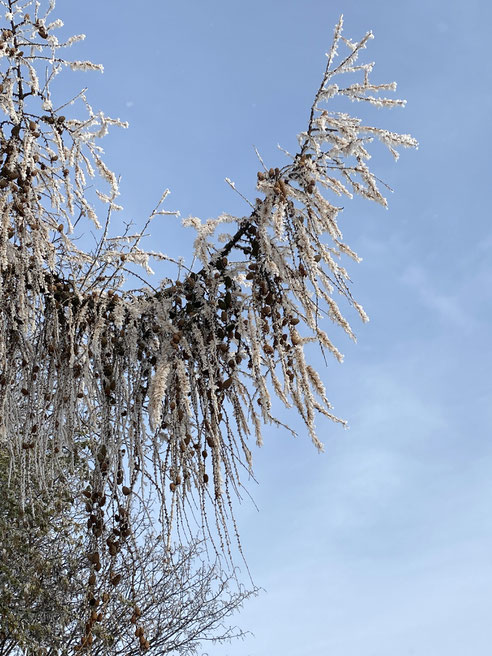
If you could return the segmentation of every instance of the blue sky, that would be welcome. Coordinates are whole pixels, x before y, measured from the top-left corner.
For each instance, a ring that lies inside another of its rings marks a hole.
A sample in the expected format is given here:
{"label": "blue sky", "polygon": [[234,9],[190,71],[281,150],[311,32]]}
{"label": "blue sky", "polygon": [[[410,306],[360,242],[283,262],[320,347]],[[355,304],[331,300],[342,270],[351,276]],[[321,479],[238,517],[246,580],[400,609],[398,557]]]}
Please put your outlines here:
{"label": "blue sky", "polygon": [[[59,0],[57,12],[71,32],[86,32],[87,40],[73,55],[105,64],[104,76],[76,74],[76,85],[88,86],[91,103],[130,122],[130,130],[113,133],[106,141],[107,161],[121,177],[125,217],[142,222],[167,186],[172,190],[167,208],[207,218],[225,211],[246,215],[248,209],[223,181],[227,175],[252,199],[258,165],[252,146],[256,144],[269,166],[284,162],[276,144],[294,148],[296,134],[305,127],[311,100],[318,86],[334,24],[344,12],[346,37],[359,38],[370,28],[376,34],[365,55],[376,62],[373,80],[399,82],[399,96],[409,100],[406,110],[370,111],[360,105],[348,108],[369,122],[397,131],[412,133],[421,143],[418,152],[404,152],[396,166],[388,154],[376,150],[372,169],[395,189],[388,211],[361,201],[347,202],[340,222],[346,240],[365,260],[350,267],[355,295],[369,313],[372,322],[357,329],[358,345],[350,344],[341,333],[332,336],[347,358],[342,366],[333,361],[321,372],[337,413],[350,421],[348,432],[327,422],[317,422],[326,452],[318,456],[293,414],[284,418],[301,432],[297,440],[278,430],[267,430],[264,447],[254,453],[258,483],[250,487],[260,512],[247,500],[237,509],[243,545],[254,580],[267,591],[248,605],[236,621],[256,635],[242,642],[207,650],[215,656],[411,656],[489,656],[492,639],[490,600],[492,588],[492,488],[490,319],[492,294],[492,234],[488,194],[490,175],[491,62],[489,48],[492,7],[484,0],[418,0],[414,2],[334,0],[209,0],[128,2]],[[174,255],[191,253],[192,235],[169,220],[155,225],[149,247]]]}

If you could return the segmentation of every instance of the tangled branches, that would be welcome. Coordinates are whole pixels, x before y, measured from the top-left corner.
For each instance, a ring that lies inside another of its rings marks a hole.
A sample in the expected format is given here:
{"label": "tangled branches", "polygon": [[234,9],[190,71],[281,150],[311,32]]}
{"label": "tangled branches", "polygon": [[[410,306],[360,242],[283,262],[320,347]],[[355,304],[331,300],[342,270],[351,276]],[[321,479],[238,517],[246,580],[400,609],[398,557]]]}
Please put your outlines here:
{"label": "tangled branches", "polygon": [[[195,540],[185,547],[168,548],[152,531],[146,514],[137,508],[132,511],[132,527],[138,546],[133,546],[122,556],[116,537],[107,540],[108,557],[93,544],[84,526],[84,504],[89,502],[95,512],[91,517],[101,515],[91,498],[84,494],[78,499],[65,497],[56,487],[49,492],[38,489],[24,512],[14,491],[18,472],[12,472],[11,489],[6,486],[8,459],[2,454],[0,460],[0,655],[71,656],[89,648],[92,655],[155,653],[194,654],[199,643],[205,640],[223,641],[243,634],[240,630],[227,624],[229,618],[255,590],[247,591],[234,580],[233,574],[225,572],[218,560],[207,562],[204,544]],[[125,520],[118,523],[123,537]]]}

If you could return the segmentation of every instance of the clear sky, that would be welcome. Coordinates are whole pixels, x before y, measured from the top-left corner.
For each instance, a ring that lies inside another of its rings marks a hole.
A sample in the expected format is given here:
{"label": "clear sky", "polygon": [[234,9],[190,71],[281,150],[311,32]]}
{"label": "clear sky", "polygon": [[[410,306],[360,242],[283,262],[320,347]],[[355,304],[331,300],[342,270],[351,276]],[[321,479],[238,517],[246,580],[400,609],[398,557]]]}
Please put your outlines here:
{"label": "clear sky", "polygon": [[[317,88],[335,22],[343,11],[346,37],[359,38],[370,28],[376,34],[365,55],[376,62],[374,81],[399,81],[399,96],[408,98],[408,108],[367,112],[365,106],[350,106],[350,111],[381,126],[412,134],[421,142],[418,152],[404,152],[396,166],[388,154],[376,151],[372,170],[394,188],[388,211],[365,202],[346,202],[341,224],[346,240],[365,260],[359,265],[350,264],[354,294],[372,318],[368,326],[357,326],[358,344],[353,346],[340,332],[332,337],[347,357],[344,364],[319,365],[336,412],[351,423],[348,432],[327,422],[317,422],[326,452],[318,456],[294,415],[283,418],[301,431],[296,441],[280,430],[267,430],[264,449],[254,451],[258,483],[249,486],[260,512],[246,499],[237,512],[245,552],[254,580],[267,591],[248,605],[236,621],[256,635],[242,642],[207,650],[213,656],[490,656],[492,641],[492,514],[491,371],[492,232],[489,196],[492,99],[490,44],[491,4],[483,0],[267,0],[58,1],[57,13],[71,33],[86,32],[87,40],[72,55],[105,64],[105,74],[75,74],[94,105],[131,122],[130,129],[106,138],[107,161],[122,178],[123,217],[142,222],[166,186],[172,190],[167,208],[207,218],[225,211],[246,215],[248,209],[223,181],[230,176],[245,195],[253,199],[257,165],[252,146],[256,144],[269,166],[285,162],[276,146],[294,147],[296,133],[305,128],[311,99]],[[190,254],[192,235],[167,220],[155,225],[149,246],[172,255]]]}

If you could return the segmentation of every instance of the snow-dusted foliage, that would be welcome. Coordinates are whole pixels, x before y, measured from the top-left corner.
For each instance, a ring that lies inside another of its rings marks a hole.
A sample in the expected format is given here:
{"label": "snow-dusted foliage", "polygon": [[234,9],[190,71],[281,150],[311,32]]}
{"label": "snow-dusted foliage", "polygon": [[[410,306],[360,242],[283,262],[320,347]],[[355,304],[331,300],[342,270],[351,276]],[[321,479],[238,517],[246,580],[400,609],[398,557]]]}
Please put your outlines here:
{"label": "snow-dusted foliage", "polygon": [[[342,297],[367,321],[363,308],[352,299],[344,258],[359,259],[344,241],[337,220],[340,209],[332,199],[359,194],[383,205],[387,204],[368,165],[370,141],[378,138],[396,158],[398,146],[416,146],[414,138],[363,125],[360,119],[328,109],[335,95],[384,107],[405,104],[378,95],[395,89],[395,84],[373,85],[368,78],[373,65],[356,63],[372,34],[355,43],[342,38],[342,19],[338,22],[323,79],[312,107],[307,130],[299,135],[299,149],[283,167],[260,170],[256,178],[260,196],[247,217],[220,216],[216,221],[185,220],[196,229],[195,252],[199,266],[169,281],[128,292],[124,277],[129,266],[140,264],[148,274],[150,254],[141,249],[142,234],[110,237],[107,229],[112,212],[117,211],[118,182],[104,163],[100,141],[110,127],[126,125],[92,109],[83,92],[66,104],[51,97],[50,83],[64,68],[98,70],[91,62],[68,62],[59,53],[83,36],[60,43],[55,35],[62,21],[50,21],[53,0],[43,14],[41,1],[3,0],[3,25],[0,35],[0,156],[0,445],[19,473],[21,498],[28,500],[33,484],[49,490],[54,481],[73,481],[66,468],[82,456],[88,461],[86,486],[88,525],[95,550],[111,559],[113,578],[122,544],[131,537],[131,526],[120,529],[134,498],[157,500],[163,529],[191,531],[193,522],[210,532],[210,513],[214,514],[221,548],[227,545],[232,496],[239,493],[252,468],[250,432],[261,445],[261,425],[273,422],[271,394],[299,412],[316,447],[322,449],[314,424],[317,412],[343,424],[333,413],[319,373],[306,360],[304,346],[312,341],[339,360],[343,358],[326,330],[334,324],[353,337],[353,333],[337,302]],[[84,251],[75,237],[95,226],[101,230],[100,242],[94,251]],[[217,227],[229,222],[230,236],[222,242],[214,237]],[[86,188],[92,178],[99,180],[98,197],[90,200]],[[359,73],[362,81],[343,86],[344,73]],[[163,213],[165,194],[151,217]],[[102,511],[107,494],[112,502]],[[83,490],[66,489],[71,496]]]}

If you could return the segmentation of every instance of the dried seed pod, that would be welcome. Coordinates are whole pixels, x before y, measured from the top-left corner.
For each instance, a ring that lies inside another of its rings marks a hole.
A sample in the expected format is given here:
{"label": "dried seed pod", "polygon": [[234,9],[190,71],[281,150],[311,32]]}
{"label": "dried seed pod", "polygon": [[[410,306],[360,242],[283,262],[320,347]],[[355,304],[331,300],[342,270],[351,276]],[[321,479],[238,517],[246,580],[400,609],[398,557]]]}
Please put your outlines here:
{"label": "dried seed pod", "polygon": [[295,331],[294,330],[291,334],[291,340],[293,344],[293,345],[297,345],[301,343],[301,338],[297,332]]}
{"label": "dried seed pod", "polygon": [[100,557],[98,551],[90,553],[87,555],[87,559],[90,563],[95,564],[99,562],[100,561]]}

